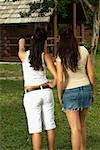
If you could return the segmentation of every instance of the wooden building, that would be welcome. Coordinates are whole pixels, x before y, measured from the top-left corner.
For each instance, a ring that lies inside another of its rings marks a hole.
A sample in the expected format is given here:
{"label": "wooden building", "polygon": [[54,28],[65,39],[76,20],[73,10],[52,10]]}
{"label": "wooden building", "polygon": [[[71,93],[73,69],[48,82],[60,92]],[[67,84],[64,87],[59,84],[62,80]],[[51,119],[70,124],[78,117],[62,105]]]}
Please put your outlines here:
{"label": "wooden building", "polygon": [[[55,53],[57,48],[57,44],[59,41],[59,37],[57,27],[58,22],[56,18],[60,16],[57,16],[51,8],[50,12],[46,13],[45,16],[40,17],[38,11],[35,12],[31,14],[31,16],[25,18],[20,16],[20,12],[27,12],[29,11],[29,7],[28,3],[31,2],[35,1],[33,0],[15,0],[13,3],[13,0],[11,0],[4,2],[0,2],[0,61],[19,61],[17,54],[18,52],[18,41],[20,37],[25,37],[26,39],[26,46],[28,49],[30,38],[31,36],[35,27],[39,23],[43,23],[45,26],[47,28],[49,37],[48,36],[47,45],[48,49],[50,49]],[[71,10],[72,10],[72,22],[70,22],[72,25],[74,33],[79,41],[81,43],[84,38],[84,25],[87,21],[86,15],[85,14],[83,5],[80,0],[80,6],[77,6],[75,2],[73,2]],[[84,16],[81,18],[79,17]],[[37,1],[39,0],[34,0]],[[83,17],[83,22],[82,20]],[[78,19],[77,17],[78,15]]]}
{"label": "wooden building", "polygon": [[17,56],[18,50],[18,42],[19,38],[24,37],[25,37],[26,41],[26,47],[30,46],[29,45],[30,38],[32,34],[35,27],[39,23],[43,23],[47,28],[47,24],[50,22],[50,18],[53,13],[53,9],[50,10],[50,12],[46,13],[45,16],[40,17],[37,15],[39,15],[38,11],[32,13],[30,17],[25,17],[25,18],[20,16],[20,12],[28,12],[30,8],[28,4],[30,2],[32,2],[32,0],[17,0],[19,1],[11,2],[13,1],[0,2],[0,61],[19,61]]}

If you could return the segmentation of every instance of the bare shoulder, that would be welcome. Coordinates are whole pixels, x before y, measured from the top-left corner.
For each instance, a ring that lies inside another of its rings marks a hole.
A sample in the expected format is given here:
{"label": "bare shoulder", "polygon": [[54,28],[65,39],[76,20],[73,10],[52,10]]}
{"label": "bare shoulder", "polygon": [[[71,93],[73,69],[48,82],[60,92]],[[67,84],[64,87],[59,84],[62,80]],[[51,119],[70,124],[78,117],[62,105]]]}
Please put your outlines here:
{"label": "bare shoulder", "polygon": [[79,46],[80,53],[84,54],[89,55],[89,53],[88,49],[84,46]]}

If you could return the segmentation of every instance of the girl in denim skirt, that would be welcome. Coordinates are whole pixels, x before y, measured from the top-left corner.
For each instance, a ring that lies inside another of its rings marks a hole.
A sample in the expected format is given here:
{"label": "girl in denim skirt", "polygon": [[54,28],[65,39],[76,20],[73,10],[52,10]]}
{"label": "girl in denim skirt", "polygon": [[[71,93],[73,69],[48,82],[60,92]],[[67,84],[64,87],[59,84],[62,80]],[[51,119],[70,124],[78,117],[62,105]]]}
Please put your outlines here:
{"label": "girl in denim skirt", "polygon": [[56,63],[57,65],[57,81],[58,95],[59,99],[62,104],[63,109],[66,114],[71,130],[71,135],[72,149],[75,150],[85,150],[86,148],[86,138],[85,119],[88,108],[91,107],[92,103],[93,89],[94,83],[94,79],[93,66],[92,59],[86,48],[83,46],[78,46],[76,39],[71,29],[67,29],[63,30],[60,36],[60,41],[57,53]]}
{"label": "girl in denim skirt", "polygon": [[[52,89],[56,84],[56,80],[57,76],[55,67],[53,63],[53,61],[50,55],[45,49],[45,42],[47,38],[47,33],[44,27],[42,26],[37,26],[31,38],[30,45],[30,50],[25,51],[25,39],[23,38],[22,37],[19,41],[19,50],[18,54],[21,61],[22,65],[24,80],[24,90],[25,92],[23,102],[25,109],[27,119],[29,134],[32,134],[32,138],[33,148],[35,150],[41,150],[41,134],[43,128],[47,133],[48,150],[52,150],[54,149],[55,139],[55,127],[56,127],[54,119],[54,99]],[[46,76],[45,67],[46,65],[48,69],[49,69],[54,78],[53,82],[49,82]]]}

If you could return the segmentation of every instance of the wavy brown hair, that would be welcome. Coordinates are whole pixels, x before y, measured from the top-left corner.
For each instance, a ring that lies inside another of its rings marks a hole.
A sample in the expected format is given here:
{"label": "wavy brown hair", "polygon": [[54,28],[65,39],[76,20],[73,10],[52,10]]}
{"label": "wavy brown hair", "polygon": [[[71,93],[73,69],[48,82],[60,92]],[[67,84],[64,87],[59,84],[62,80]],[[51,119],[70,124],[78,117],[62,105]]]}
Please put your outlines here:
{"label": "wavy brown hair", "polygon": [[72,30],[70,29],[63,29],[65,30],[61,32],[60,36],[60,40],[57,52],[57,57],[58,55],[61,59],[62,64],[68,69],[68,68],[72,70],[72,72],[76,72],[76,71],[78,68],[78,61],[80,57],[79,51],[78,48],[78,44],[76,38],[75,38]]}
{"label": "wavy brown hair", "polygon": [[47,33],[44,27],[40,26],[42,27],[37,27],[34,32],[31,38],[30,43],[30,53],[29,58],[31,66],[32,68],[33,66],[34,70],[43,70],[42,60],[42,56],[41,56],[44,51],[44,47],[45,41],[47,38]]}

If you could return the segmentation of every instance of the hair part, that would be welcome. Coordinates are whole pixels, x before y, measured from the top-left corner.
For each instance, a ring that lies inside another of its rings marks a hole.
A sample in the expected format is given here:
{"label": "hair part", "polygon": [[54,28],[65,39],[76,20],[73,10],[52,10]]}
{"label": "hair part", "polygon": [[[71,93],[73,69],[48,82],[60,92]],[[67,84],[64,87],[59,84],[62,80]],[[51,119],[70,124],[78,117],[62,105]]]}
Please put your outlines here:
{"label": "hair part", "polygon": [[78,44],[76,38],[75,38],[72,30],[68,28],[69,29],[63,29],[65,30],[61,32],[60,36],[60,40],[57,52],[57,57],[58,55],[61,59],[62,64],[68,69],[68,68],[71,69],[72,72],[76,72],[76,71],[78,68],[78,61],[80,57],[80,54],[78,48]]}

